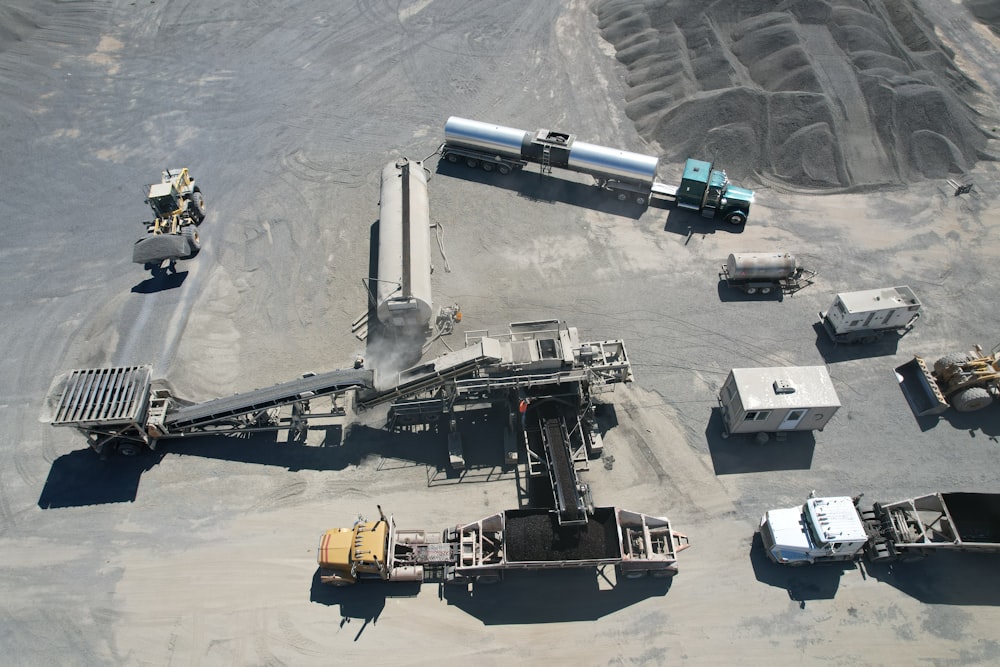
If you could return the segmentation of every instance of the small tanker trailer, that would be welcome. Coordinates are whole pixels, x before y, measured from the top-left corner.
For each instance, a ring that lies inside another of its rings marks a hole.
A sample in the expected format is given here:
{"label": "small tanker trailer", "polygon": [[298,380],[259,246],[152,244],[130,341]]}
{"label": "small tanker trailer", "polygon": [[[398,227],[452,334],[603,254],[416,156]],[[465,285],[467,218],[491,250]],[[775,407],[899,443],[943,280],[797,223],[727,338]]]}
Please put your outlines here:
{"label": "small tanker trailer", "polygon": [[765,295],[777,290],[785,294],[792,294],[811,284],[816,272],[803,268],[796,257],[789,253],[733,253],[728,256],[727,262],[721,268],[719,279],[725,281],[727,286],[739,289],[750,295],[759,293]]}
{"label": "small tanker trailer", "polygon": [[397,330],[426,330],[430,324],[432,316],[431,274],[432,268],[429,211],[427,188],[428,173],[422,163],[401,158],[384,166],[381,177],[379,230],[378,237],[378,274],[374,292],[376,316],[382,324]]}
{"label": "small tanker trailer", "polygon": [[541,173],[551,173],[553,167],[586,174],[593,177],[597,186],[614,194],[621,201],[631,200],[643,207],[653,197],[676,203],[678,207],[699,211],[703,217],[718,217],[734,225],[745,224],[754,196],[754,191],[731,185],[725,172],[706,161],[687,159],[681,185],[674,186],[655,181],[660,158],[578,141],[573,134],[543,128],[533,132],[452,116],[445,124],[445,140],[437,152],[448,162],[505,174],[532,164],[540,165]]}
{"label": "small tanker trailer", "polygon": [[320,583],[343,586],[366,580],[394,582],[489,583],[498,582],[508,570],[543,570],[573,568],[600,568],[613,564],[621,576],[627,578],[672,576],[677,573],[676,558],[678,553],[689,546],[688,537],[672,530],[669,520],[613,507],[596,507],[582,526],[560,526],[554,511],[543,509],[521,509],[502,511],[477,521],[445,529],[440,532],[397,528],[392,516],[387,518],[379,507],[379,518],[371,522],[359,517],[352,527],[328,529],[321,537],[317,555]]}

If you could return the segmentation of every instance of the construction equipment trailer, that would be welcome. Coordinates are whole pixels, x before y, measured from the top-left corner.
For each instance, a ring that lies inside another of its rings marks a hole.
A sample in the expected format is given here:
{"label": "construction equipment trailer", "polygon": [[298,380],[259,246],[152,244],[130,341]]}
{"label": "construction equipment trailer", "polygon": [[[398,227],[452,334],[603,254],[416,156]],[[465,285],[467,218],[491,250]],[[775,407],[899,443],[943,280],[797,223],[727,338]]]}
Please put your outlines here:
{"label": "construction equipment trailer", "polygon": [[1000,493],[932,493],[920,497],[889,503],[874,503],[870,510],[862,510],[859,505],[860,497],[811,497],[801,506],[767,511],[760,521],[759,531],[766,554],[775,563],[794,566],[826,562],[849,561],[865,558],[871,562],[883,562],[915,560],[937,551],[948,550],[1000,553]]}
{"label": "construction equipment trailer", "polygon": [[391,582],[496,583],[510,570],[542,570],[576,568],[603,568],[611,564],[623,578],[670,577],[677,573],[676,554],[689,547],[688,537],[673,530],[668,519],[611,507],[596,507],[584,526],[562,527],[549,509],[522,509],[502,511],[477,521],[439,531],[398,529],[392,516],[387,518],[379,507],[379,518],[373,521],[359,517],[352,527],[328,529],[321,537],[318,550],[319,578],[322,583],[343,586],[367,580]]}
{"label": "construction equipment trailer", "polygon": [[[336,402],[337,397],[348,391],[373,386],[372,372],[364,369],[337,370],[321,374],[310,373],[289,382],[228,397],[197,403],[176,397],[166,385],[153,380],[151,366],[138,366],[73,370],[67,377],[57,379],[52,395],[58,396],[51,423],[55,426],[75,427],[86,435],[89,447],[102,456],[116,453],[130,457],[156,448],[159,441],[200,435],[289,431],[297,438],[304,438],[310,418],[340,417],[346,413]],[[330,406],[327,412],[312,410],[311,402],[322,397],[330,397]]]}
{"label": "construction equipment trailer", "polygon": [[205,216],[205,206],[200,188],[186,167],[179,169],[167,169],[162,172],[160,182],[148,186],[146,201],[153,211],[154,219],[143,223],[146,227],[146,235],[133,245],[133,262],[155,269],[160,267],[163,261],[194,258],[202,248],[198,228]]}
{"label": "construction equipment trailer", "polygon": [[505,174],[532,164],[540,165],[541,174],[551,173],[554,167],[587,174],[594,178],[596,186],[613,194],[621,201],[632,200],[640,206],[648,205],[651,197],[674,203],[679,207],[697,211],[704,217],[718,217],[734,225],[744,225],[755,196],[753,191],[730,184],[726,172],[705,161],[693,159],[687,159],[680,186],[673,186],[656,181],[659,158],[578,141],[573,134],[545,129],[532,132],[452,116],[446,121],[444,142],[437,151],[448,162]]}
{"label": "construction equipment trailer", "polygon": [[921,303],[909,286],[897,286],[837,294],[832,305],[827,311],[819,313],[820,322],[829,337],[835,344],[846,343],[873,343],[890,334],[904,335],[910,331],[920,316]]}
{"label": "construction equipment trailer", "polygon": [[[531,476],[550,475],[561,514],[566,522],[578,521],[589,501],[586,487],[577,480],[576,466],[585,467],[588,455],[600,450],[600,437],[594,416],[592,397],[632,380],[631,366],[622,340],[580,342],[577,329],[555,320],[512,323],[507,334],[491,335],[486,331],[468,332],[467,346],[396,373],[381,374],[366,368],[346,369],[307,375],[275,386],[198,403],[177,397],[167,385],[152,378],[150,365],[75,370],[54,382],[48,399],[53,408],[52,425],[76,428],[86,435],[90,447],[103,456],[115,452],[131,456],[156,447],[160,440],[218,433],[245,433],[286,430],[299,440],[305,436],[310,419],[342,418],[347,412],[337,401],[347,393],[353,398],[352,408],[359,411],[390,403],[387,426],[397,430],[445,423],[452,468],[464,468],[462,439],[456,422],[459,413],[502,405],[508,412],[508,424],[504,434],[505,460],[509,465],[518,462],[519,442],[524,442]],[[531,403],[523,429],[517,413],[521,399]],[[331,405],[324,413],[312,403],[328,396]],[[540,432],[544,421],[548,427],[544,436]]]}
{"label": "construction equipment trailer", "polygon": [[895,369],[897,379],[917,416],[939,415],[952,406],[959,412],[971,412],[983,409],[1000,397],[1000,345],[996,346],[987,354],[978,343],[972,351],[950,353],[940,358],[929,368],[925,359],[919,356]]}

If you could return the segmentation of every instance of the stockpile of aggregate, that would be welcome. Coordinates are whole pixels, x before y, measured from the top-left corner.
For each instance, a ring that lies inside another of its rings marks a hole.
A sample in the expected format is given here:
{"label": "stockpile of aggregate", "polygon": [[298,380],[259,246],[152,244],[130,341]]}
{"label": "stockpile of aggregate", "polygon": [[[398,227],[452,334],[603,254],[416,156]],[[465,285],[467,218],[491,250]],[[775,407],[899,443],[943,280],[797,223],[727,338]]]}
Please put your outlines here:
{"label": "stockpile of aggregate", "polygon": [[908,182],[963,173],[985,156],[988,137],[966,99],[976,86],[955,66],[952,52],[940,43],[912,0],[861,2],[857,0],[725,0],[709,3],[692,0],[602,0],[595,6],[603,38],[615,46],[618,59],[628,68],[627,113],[645,139],[658,143],[671,163],[693,156],[716,161],[738,182],[754,175],[794,187],[837,189]]}
{"label": "stockpile of aggregate", "polygon": [[1000,35],[1000,3],[995,0],[964,0],[964,4],[977,19],[982,23],[988,26],[995,34]]}
{"label": "stockpile of aggregate", "polygon": [[598,508],[585,526],[563,527],[559,526],[555,513],[542,510],[510,510],[506,516],[506,553],[508,562],[575,560],[615,558],[621,556],[614,510],[610,508]]}

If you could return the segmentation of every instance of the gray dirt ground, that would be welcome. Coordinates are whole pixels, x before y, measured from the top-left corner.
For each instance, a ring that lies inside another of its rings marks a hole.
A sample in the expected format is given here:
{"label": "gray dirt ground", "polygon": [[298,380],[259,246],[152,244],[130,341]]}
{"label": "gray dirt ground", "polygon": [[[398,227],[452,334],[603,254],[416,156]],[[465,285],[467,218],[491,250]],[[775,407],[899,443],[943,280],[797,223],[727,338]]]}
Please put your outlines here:
{"label": "gray dirt ground", "polygon": [[[586,474],[598,502],[666,516],[692,540],[673,583],[616,582],[584,572],[511,576],[499,586],[470,592],[401,586],[320,590],[313,585],[317,537],[381,503],[404,526],[436,529],[517,505],[518,477],[502,467],[500,433],[487,417],[469,426],[467,474],[447,475],[443,436],[386,434],[374,414],[342,435],[314,431],[307,445],[222,438],[173,442],[145,460],[97,460],[79,435],[41,422],[51,379],[72,368],[149,362],[185,397],[200,401],[347,365],[362,348],[349,323],[364,309],[370,227],[376,221],[379,170],[397,155],[421,158],[436,150],[450,114],[527,129],[558,128],[597,144],[653,153],[625,112],[628,72],[601,34],[595,9],[585,2],[289,2],[278,12],[262,2],[84,2],[14,3],[0,11],[0,227],[5,235],[0,254],[0,377],[0,650],[11,664],[324,664],[360,660],[381,663],[579,664],[984,665],[1000,662],[1000,581],[994,556],[944,555],[896,568],[822,567],[788,572],[767,563],[752,536],[765,509],[799,502],[811,490],[891,501],[935,490],[999,492],[1000,406],[972,415],[916,421],[894,381],[892,368],[919,353],[930,357],[996,339],[996,164],[980,160],[971,172],[979,194],[955,198],[942,178],[857,194],[811,196],[751,181],[751,173],[730,172],[734,181],[757,189],[757,202],[745,231],[656,205],[641,213],[609,202],[571,173],[541,180],[532,169],[508,179],[431,166],[431,217],[442,226],[450,273],[439,258],[433,280],[437,304],[460,302],[466,317],[450,345],[467,329],[501,329],[510,321],[558,317],[589,339],[624,338],[637,381],[609,396],[602,413],[611,470],[597,461]],[[714,396],[730,367],[828,364],[843,406],[823,434],[762,446],[721,437]],[[166,166],[190,166],[206,194],[205,249],[167,282],[153,280],[129,259],[146,213],[141,189]],[[900,343],[832,349],[813,326],[836,292],[908,283],[925,303],[925,315]],[[717,273],[729,252],[786,249],[820,272],[816,284],[788,299],[750,299],[719,285]],[[926,3],[939,34],[996,112],[998,38],[959,3]],[[983,109],[979,124],[992,133],[997,114]]]}

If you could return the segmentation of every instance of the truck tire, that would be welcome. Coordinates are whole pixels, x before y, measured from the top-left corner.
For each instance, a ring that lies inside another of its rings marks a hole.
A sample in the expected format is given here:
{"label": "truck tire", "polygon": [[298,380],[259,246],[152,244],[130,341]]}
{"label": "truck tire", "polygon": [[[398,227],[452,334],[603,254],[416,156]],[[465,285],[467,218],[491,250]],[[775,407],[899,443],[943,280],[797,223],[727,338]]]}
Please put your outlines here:
{"label": "truck tire", "polygon": [[935,361],[933,367],[935,374],[942,375],[949,367],[963,364],[971,360],[970,354],[964,352],[959,352],[955,353],[951,353],[942,357]]}
{"label": "truck tire", "polygon": [[187,240],[189,251],[189,253],[180,259],[193,259],[200,251],[201,247],[200,236],[196,227],[191,225],[189,225],[183,228],[182,233],[183,237]]}
{"label": "truck tire", "polygon": [[641,206],[646,205],[647,201],[645,197],[640,195],[641,196],[637,196],[635,201],[637,205]]}
{"label": "truck tire", "polygon": [[125,441],[126,442],[120,442],[116,447],[117,454],[127,457],[134,457],[140,454],[143,448],[137,443]]}
{"label": "truck tire", "polygon": [[762,295],[766,295],[771,293],[772,289],[771,287],[763,287],[759,290]]}
{"label": "truck tire", "polygon": [[741,211],[735,211],[728,213],[724,216],[724,220],[729,223],[735,225],[742,225],[746,222],[747,218],[747,214]]}
{"label": "truck tire", "polygon": [[445,154],[445,158],[449,163],[456,164],[460,161],[461,158],[458,154],[449,152]]}
{"label": "truck tire", "polygon": [[952,404],[958,412],[973,412],[987,407],[993,400],[987,389],[983,387],[970,387],[959,392],[952,397]]}
{"label": "truck tire", "polygon": [[494,168],[494,163],[490,162],[484,160],[481,164],[482,169],[487,172],[492,172]]}
{"label": "truck tire", "polygon": [[510,174],[511,170],[510,166],[503,164],[499,164],[497,170],[501,175],[506,175]]}
{"label": "truck tire", "polygon": [[672,569],[660,569],[656,570],[650,570],[650,576],[654,578],[671,578],[677,574],[676,570]]}
{"label": "truck tire", "polygon": [[748,286],[744,289],[745,293],[749,295],[753,295],[757,293],[757,287]]}
{"label": "truck tire", "polygon": [[189,200],[189,210],[192,218],[195,222],[195,224],[201,224],[205,217],[203,196],[200,191],[193,191]]}
{"label": "truck tire", "polygon": [[476,158],[468,157],[465,160],[466,165],[470,168],[477,168],[480,163]]}

